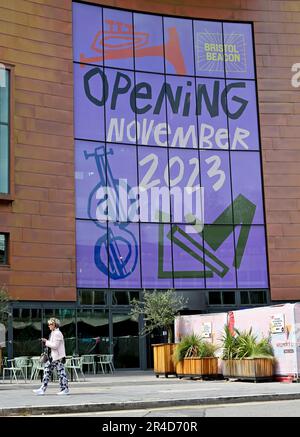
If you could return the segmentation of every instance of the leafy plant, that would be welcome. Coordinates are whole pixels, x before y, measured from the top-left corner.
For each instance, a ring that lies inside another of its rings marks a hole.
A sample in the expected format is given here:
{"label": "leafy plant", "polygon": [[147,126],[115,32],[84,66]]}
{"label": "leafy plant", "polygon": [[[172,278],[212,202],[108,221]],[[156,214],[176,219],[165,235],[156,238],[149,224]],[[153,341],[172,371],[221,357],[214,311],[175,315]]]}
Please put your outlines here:
{"label": "leafy plant", "polygon": [[2,285],[0,288],[0,320],[4,320],[5,316],[6,315],[8,311],[9,301],[9,296],[6,287]]}
{"label": "leafy plant", "polygon": [[131,300],[132,309],[130,313],[134,320],[138,320],[139,316],[143,316],[145,325],[139,334],[144,335],[158,328],[166,329],[168,333],[168,342],[171,343],[173,339],[173,334],[172,327],[175,317],[181,309],[182,310],[186,305],[188,300],[182,296],[176,294],[173,290],[169,290],[160,292],[156,291],[156,290],[152,292],[144,290],[143,297],[143,302],[136,299]]}
{"label": "leafy plant", "polygon": [[182,337],[181,341],[176,345],[173,357],[174,362],[177,363],[185,358],[196,357],[200,358],[213,357],[215,356],[215,353],[218,348],[217,346],[213,344],[203,340],[199,335],[194,333]]}
{"label": "leafy plant", "polygon": [[229,326],[225,326],[223,340],[223,352],[222,359],[226,360],[231,359],[261,358],[273,358],[274,354],[269,338],[264,337],[258,341],[256,334],[255,336],[252,332],[252,328],[248,329],[250,330],[240,331],[234,327],[234,335],[232,335],[228,327]]}
{"label": "leafy plant", "polygon": [[223,349],[222,358],[224,360],[231,360],[237,358],[237,342],[236,338],[231,332],[228,326],[226,324],[224,328],[224,333],[222,337],[222,345]]}

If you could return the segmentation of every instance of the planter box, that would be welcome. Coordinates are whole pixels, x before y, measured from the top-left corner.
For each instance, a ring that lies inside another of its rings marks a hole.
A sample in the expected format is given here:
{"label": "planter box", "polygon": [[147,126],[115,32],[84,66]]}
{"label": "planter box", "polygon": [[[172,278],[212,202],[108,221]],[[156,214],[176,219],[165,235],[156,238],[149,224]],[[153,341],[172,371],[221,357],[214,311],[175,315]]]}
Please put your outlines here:
{"label": "planter box", "polygon": [[163,375],[167,377],[170,375],[176,375],[175,366],[172,356],[176,345],[173,343],[169,343],[165,344],[163,343],[161,344],[153,344],[154,368],[154,372],[156,376]]}
{"label": "planter box", "polygon": [[213,357],[205,358],[192,357],[190,358],[186,358],[182,360],[176,364],[176,372],[178,377],[180,378],[184,376],[191,377],[213,376],[217,376],[218,372],[218,359]]}
{"label": "planter box", "polygon": [[222,373],[225,378],[234,378],[248,380],[272,380],[274,372],[274,360],[266,358],[253,358],[255,359],[229,360],[222,360]]}

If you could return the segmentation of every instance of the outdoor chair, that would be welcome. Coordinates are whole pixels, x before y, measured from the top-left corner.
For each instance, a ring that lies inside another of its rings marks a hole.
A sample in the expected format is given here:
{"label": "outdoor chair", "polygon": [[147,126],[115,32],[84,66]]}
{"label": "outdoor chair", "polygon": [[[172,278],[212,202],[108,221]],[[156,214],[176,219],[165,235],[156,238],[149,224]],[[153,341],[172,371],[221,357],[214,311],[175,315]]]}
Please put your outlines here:
{"label": "outdoor chair", "polygon": [[26,384],[26,380],[24,372],[22,367],[20,367],[20,360],[18,363],[18,359],[16,362],[16,359],[9,359],[11,360],[7,360],[7,367],[4,367],[3,370],[3,376],[2,381],[4,384],[5,374],[7,372],[8,372],[10,377],[10,384],[14,378],[18,383],[17,373],[20,372]]}
{"label": "outdoor chair", "polygon": [[94,374],[96,374],[96,368],[95,359],[95,355],[83,355],[81,356],[82,360],[82,365],[84,365],[88,366],[88,373],[91,365]]}
{"label": "outdoor chair", "polygon": [[31,357],[31,363],[32,363],[30,380],[32,380],[38,378],[41,372],[43,372],[44,368],[44,364],[41,364],[40,361],[40,356],[35,356]]}
{"label": "outdoor chair", "polygon": [[78,372],[80,372],[83,377],[84,382],[85,381],[85,377],[82,368],[82,357],[74,357],[70,358],[66,358],[65,368],[68,372],[71,371],[71,380],[73,380],[73,375],[75,375],[75,381],[80,381],[79,379]]}
{"label": "outdoor chair", "polygon": [[107,371],[113,373],[115,369],[114,367],[113,360],[113,355],[111,354],[100,354],[102,355],[98,355],[99,359],[97,365],[102,367],[101,368],[102,373],[106,373],[107,368],[109,370]]}

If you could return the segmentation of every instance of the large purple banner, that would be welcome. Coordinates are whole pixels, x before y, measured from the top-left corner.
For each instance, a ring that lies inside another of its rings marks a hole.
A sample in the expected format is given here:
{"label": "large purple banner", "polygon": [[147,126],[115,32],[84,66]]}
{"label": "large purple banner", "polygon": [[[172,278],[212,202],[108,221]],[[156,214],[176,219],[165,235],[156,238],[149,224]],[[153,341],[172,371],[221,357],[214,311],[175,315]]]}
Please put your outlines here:
{"label": "large purple banner", "polygon": [[152,288],[203,289],[268,288],[260,149],[252,34],[252,26],[247,23],[235,23],[174,18],[119,10],[73,2],[74,96],[77,271],[77,287],[128,289]]}

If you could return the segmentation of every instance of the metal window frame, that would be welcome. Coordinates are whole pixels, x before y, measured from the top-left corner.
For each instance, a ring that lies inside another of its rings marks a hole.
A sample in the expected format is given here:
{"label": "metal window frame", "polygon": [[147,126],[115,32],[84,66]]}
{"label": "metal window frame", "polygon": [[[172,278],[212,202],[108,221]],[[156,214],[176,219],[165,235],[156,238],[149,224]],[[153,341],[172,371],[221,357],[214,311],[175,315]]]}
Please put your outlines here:
{"label": "metal window frame", "polygon": [[9,202],[14,200],[15,195],[14,172],[14,118],[14,112],[15,114],[14,106],[15,96],[14,98],[15,82],[15,66],[4,61],[0,64],[5,65],[5,70],[9,71],[9,83],[10,87],[9,94],[9,115],[8,128],[9,132],[8,159],[8,169],[9,173],[8,180],[9,187],[8,188],[8,193],[0,193],[0,201]]}

